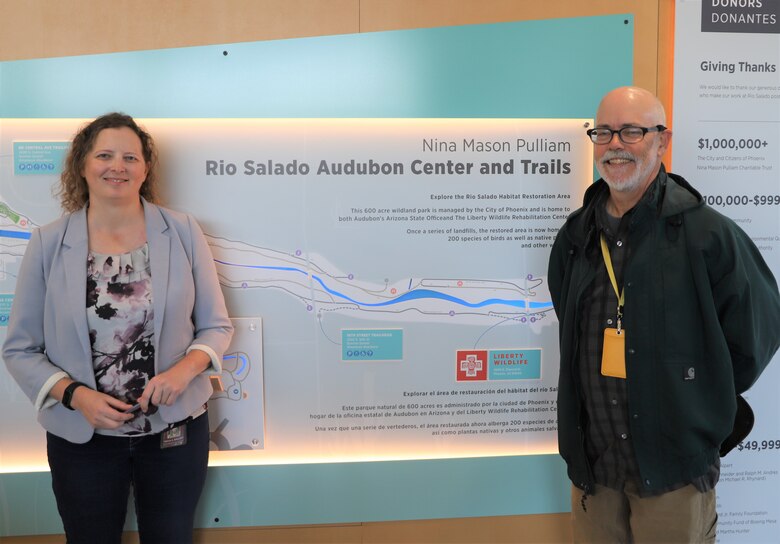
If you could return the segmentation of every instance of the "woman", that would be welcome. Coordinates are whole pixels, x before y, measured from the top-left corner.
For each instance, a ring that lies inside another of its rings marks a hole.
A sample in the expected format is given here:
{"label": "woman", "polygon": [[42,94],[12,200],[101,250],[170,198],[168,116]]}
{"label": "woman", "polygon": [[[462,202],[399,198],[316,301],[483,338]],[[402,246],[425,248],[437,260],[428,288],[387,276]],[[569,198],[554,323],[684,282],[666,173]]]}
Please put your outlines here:
{"label": "woman", "polygon": [[156,151],[151,137],[128,116],[113,112],[90,122],[75,136],[61,178],[59,193],[65,216],[33,232],[22,263],[3,353],[9,371],[38,409],[38,419],[47,432],[47,449],[54,493],[69,543],[120,542],[131,483],[142,542],[191,542],[195,508],[204,483],[208,456],[208,421],[205,404],[211,392],[208,374],[220,374],[222,354],[230,342],[232,331],[212,257],[200,228],[190,216],[156,206]]}

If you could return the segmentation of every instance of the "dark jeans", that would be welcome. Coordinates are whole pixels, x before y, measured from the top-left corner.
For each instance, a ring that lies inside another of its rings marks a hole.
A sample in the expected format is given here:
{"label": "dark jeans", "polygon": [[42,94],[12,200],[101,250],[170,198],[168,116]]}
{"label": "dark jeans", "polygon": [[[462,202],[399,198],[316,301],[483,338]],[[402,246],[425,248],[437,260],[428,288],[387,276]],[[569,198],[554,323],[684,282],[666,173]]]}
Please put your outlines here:
{"label": "dark jeans", "polygon": [[69,544],[103,544],[120,543],[126,515],[129,491],[132,483],[140,538],[143,544],[168,544],[191,543],[195,509],[205,481],[209,439],[208,417],[206,413],[187,423],[187,444],[175,447],[160,449],[160,434],[132,438],[96,435],[86,444],[74,444],[47,432],[47,453],[52,476],[52,485]]}

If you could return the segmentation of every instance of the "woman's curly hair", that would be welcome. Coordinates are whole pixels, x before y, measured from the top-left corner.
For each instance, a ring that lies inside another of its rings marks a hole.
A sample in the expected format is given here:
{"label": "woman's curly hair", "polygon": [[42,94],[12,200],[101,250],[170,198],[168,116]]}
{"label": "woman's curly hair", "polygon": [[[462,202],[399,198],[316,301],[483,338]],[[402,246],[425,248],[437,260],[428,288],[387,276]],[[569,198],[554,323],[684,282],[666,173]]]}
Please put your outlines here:
{"label": "woman's curly hair", "polygon": [[151,135],[137,125],[132,117],[123,113],[113,112],[99,117],[82,127],[74,137],[65,160],[64,167],[55,196],[59,198],[62,209],[66,212],[74,212],[85,206],[89,200],[89,191],[87,183],[82,173],[88,153],[92,150],[98,135],[102,130],[110,128],[130,128],[140,139],[144,161],[148,167],[148,172],[145,180],[140,189],[140,195],[148,201],[154,203],[159,202],[158,191],[158,177],[157,172],[158,162],[157,151]]}

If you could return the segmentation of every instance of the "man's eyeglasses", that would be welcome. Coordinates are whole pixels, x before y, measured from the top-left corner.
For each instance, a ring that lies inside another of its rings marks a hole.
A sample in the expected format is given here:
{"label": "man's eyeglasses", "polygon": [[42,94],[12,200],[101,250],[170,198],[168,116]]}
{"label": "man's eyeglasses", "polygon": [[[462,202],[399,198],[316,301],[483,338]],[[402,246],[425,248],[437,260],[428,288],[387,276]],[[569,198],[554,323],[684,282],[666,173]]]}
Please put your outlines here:
{"label": "man's eyeglasses", "polygon": [[619,139],[624,143],[628,144],[637,143],[643,140],[647,132],[663,132],[668,128],[660,124],[652,127],[648,127],[626,126],[618,130],[614,130],[604,127],[599,127],[587,130],[586,133],[595,144],[607,144],[612,141],[614,134],[618,134]]}

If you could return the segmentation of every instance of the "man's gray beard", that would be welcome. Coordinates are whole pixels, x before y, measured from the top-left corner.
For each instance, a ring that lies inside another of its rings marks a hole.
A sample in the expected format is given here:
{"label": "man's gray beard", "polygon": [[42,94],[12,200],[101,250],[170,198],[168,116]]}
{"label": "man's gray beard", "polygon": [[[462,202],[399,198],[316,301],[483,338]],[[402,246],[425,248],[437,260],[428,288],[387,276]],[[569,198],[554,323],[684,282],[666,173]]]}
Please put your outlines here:
{"label": "man's gray beard", "polygon": [[[636,156],[627,152],[606,152],[596,166],[601,176],[608,185],[611,190],[618,192],[631,192],[639,188],[642,183],[652,172],[654,165],[649,159],[649,151],[647,157],[642,161]],[[615,158],[626,158],[634,161],[636,168],[633,174],[629,177],[621,182],[609,179],[607,174],[601,170],[601,162]]]}

